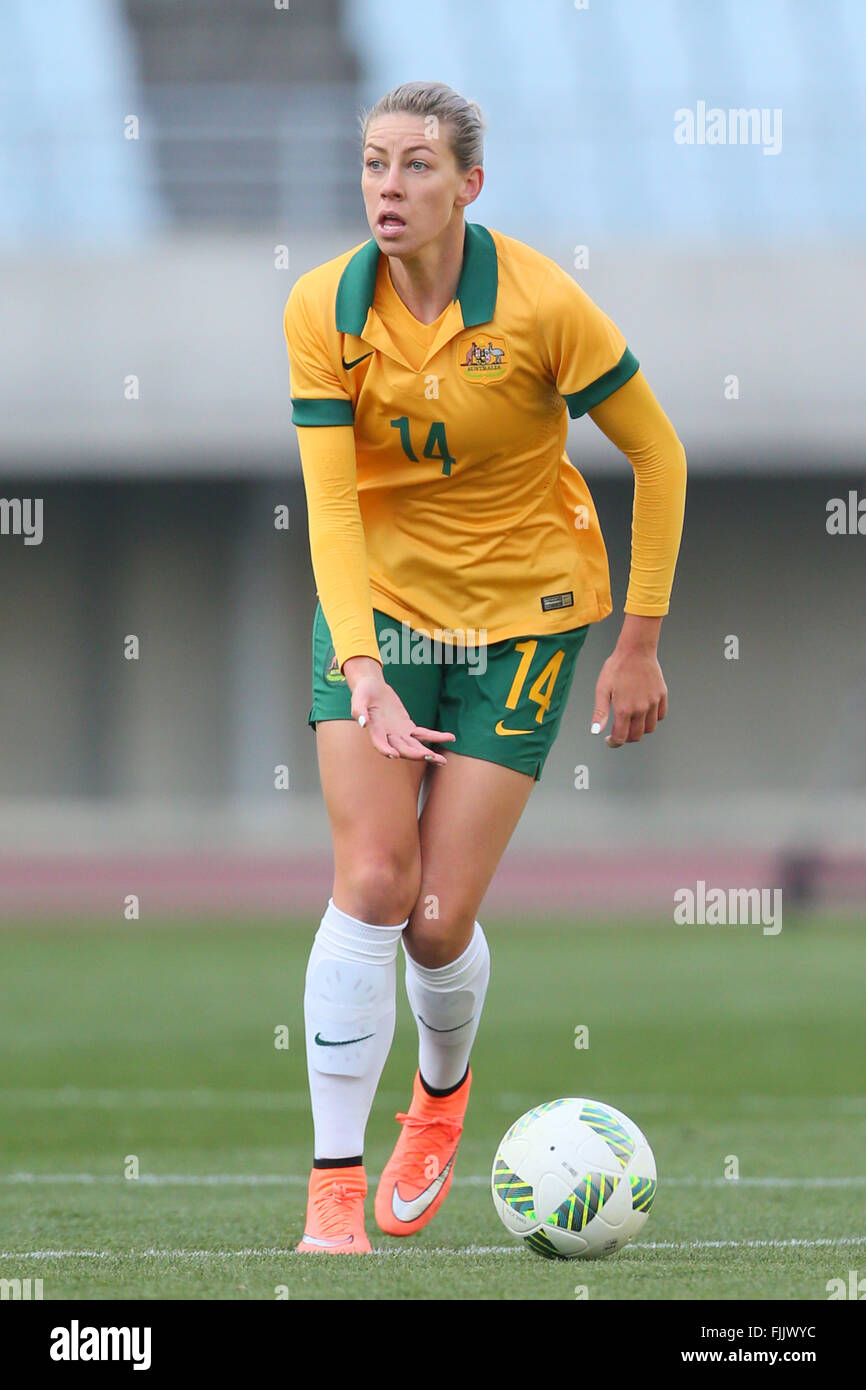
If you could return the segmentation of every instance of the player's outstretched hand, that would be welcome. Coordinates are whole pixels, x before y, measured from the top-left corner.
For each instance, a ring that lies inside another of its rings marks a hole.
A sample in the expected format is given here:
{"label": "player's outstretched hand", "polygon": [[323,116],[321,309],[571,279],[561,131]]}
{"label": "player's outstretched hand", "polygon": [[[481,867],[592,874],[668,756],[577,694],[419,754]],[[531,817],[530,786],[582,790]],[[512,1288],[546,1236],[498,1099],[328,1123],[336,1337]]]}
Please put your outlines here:
{"label": "player's outstretched hand", "polygon": [[368,730],[374,746],[380,753],[390,758],[425,759],[435,764],[445,764],[445,757],[424,746],[424,742],[439,743],[454,741],[454,733],[433,730],[414,724],[395,690],[386,683],[379,667],[379,674],[362,675],[353,686],[351,712],[360,725]]}

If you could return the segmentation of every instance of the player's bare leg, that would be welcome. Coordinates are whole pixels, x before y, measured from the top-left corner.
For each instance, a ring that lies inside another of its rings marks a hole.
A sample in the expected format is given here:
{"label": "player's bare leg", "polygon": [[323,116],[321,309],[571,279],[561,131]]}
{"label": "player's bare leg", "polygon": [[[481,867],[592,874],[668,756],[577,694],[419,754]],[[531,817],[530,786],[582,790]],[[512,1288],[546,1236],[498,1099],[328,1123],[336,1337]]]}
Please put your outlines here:
{"label": "player's bare leg", "polygon": [[368,733],[351,720],[333,720],[318,723],[316,737],[320,780],[331,829],[335,866],[333,897],[337,907],[364,922],[403,923],[417,900],[421,879],[421,855],[418,819],[418,798],[426,763],[401,758],[390,760],[374,749]]}
{"label": "player's bare leg", "polygon": [[377,1222],[390,1235],[410,1235],[427,1224],[445,1200],[451,1181],[471,1084],[469,1057],[480,1019],[489,976],[489,952],[476,914],[535,783],[529,775],[483,760],[446,752],[446,765],[431,770],[428,794],[420,820],[421,888],[404,934],[407,991],[419,1031],[419,1065],[408,1112],[397,1117],[404,1128],[379,1182],[375,1207]]}
{"label": "player's bare leg", "polygon": [[420,887],[421,861],[417,807],[420,784],[427,763],[382,756],[354,720],[319,721],[316,734],[320,776],[333,839],[335,866],[333,895],[318,930],[307,970],[305,994],[306,1046],[315,1135],[315,1160],[310,1182],[304,1237],[298,1248],[303,1253],[366,1253],[370,1247],[364,1229],[364,1200],[367,1188],[362,1160],[365,1126],[395,1028],[396,958],[400,939]]}
{"label": "player's bare leg", "polygon": [[451,752],[445,747],[446,764],[430,771],[429,787],[419,822],[421,881],[419,894],[411,909],[403,940],[410,957],[423,967],[436,968],[452,961],[469,945],[480,905],[536,783],[529,775],[492,762]]}

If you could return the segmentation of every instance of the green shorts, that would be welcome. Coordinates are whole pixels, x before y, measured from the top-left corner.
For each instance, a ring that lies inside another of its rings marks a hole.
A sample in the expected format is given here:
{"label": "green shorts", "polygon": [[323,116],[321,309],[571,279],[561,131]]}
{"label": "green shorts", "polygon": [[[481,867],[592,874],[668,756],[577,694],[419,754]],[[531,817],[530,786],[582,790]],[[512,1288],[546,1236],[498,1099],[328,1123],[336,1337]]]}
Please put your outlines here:
{"label": "green shorts", "polygon": [[[485,646],[462,647],[438,641],[375,609],[374,618],[386,682],[393,687],[416,725],[456,734],[455,742],[433,746],[446,755],[450,751],[507,766],[539,780],[544,763],[556,737],[572,683],[576,661],[588,631],[588,625],[558,634],[511,638]],[[313,699],[308,722],[313,728],[318,721],[351,718],[351,691],[338,667],[329,629],[319,603],[313,623]]]}

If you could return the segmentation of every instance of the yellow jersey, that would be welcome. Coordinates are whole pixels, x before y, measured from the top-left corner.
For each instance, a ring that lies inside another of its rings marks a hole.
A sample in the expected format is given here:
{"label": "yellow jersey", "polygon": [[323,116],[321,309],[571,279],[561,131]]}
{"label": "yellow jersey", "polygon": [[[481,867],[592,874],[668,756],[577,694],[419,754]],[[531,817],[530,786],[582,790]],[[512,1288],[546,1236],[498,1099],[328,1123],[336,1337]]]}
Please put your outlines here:
{"label": "yellow jersey", "polygon": [[[589,488],[566,454],[567,423],[606,401],[638,372],[639,364],[616,325],[554,261],[511,237],[476,224],[466,224],[462,269],[455,298],[431,326],[416,320],[394,290],[387,259],[372,239],[298,278],[286,303],[284,326],[289,356],[293,421],[299,429],[316,578],[340,666],[352,655],[378,656],[371,607],[424,631],[482,634],[465,640],[495,642],[516,636],[559,633],[604,618],[612,609],[606,550]],[[672,564],[666,592],[644,593],[632,611],[667,612]],[[304,445],[317,430],[330,442],[328,451]]]}

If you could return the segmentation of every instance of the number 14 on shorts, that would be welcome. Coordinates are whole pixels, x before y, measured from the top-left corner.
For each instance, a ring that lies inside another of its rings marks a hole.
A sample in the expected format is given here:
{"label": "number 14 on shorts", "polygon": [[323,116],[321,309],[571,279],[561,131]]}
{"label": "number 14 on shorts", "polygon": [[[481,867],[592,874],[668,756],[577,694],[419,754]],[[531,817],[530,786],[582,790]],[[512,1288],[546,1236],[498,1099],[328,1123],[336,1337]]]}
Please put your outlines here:
{"label": "number 14 on shorts", "polygon": [[[538,706],[535,716],[535,722],[540,725],[550,706],[554,688],[565,654],[564,650],[559,649],[552,656],[532,683],[526,697]],[[506,709],[513,710],[518,706],[539,642],[533,638],[515,644],[514,651],[521,654],[505,703]],[[497,733],[506,734],[528,733],[532,731],[504,729],[501,720],[497,727]]]}

